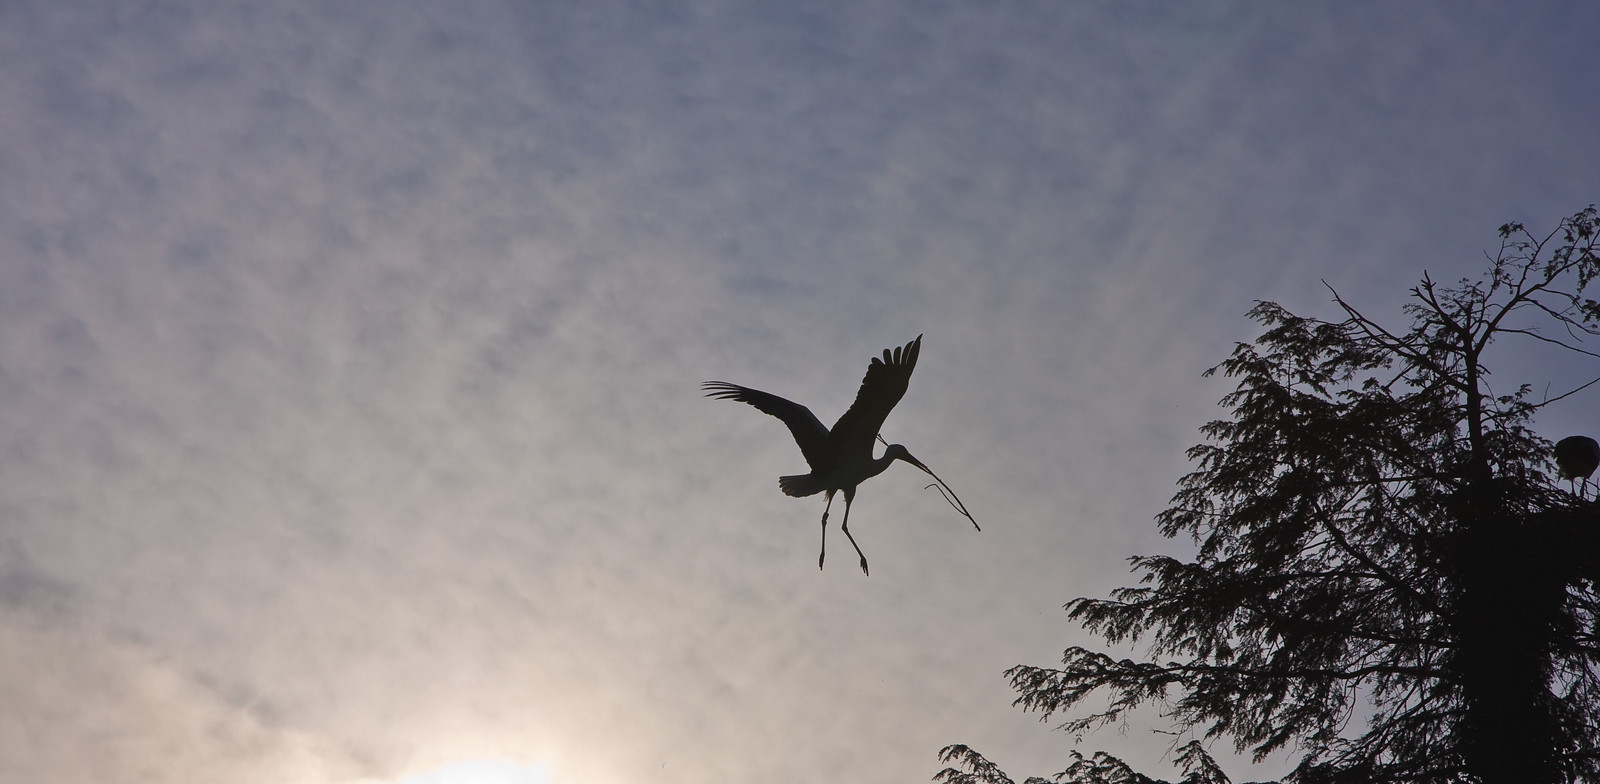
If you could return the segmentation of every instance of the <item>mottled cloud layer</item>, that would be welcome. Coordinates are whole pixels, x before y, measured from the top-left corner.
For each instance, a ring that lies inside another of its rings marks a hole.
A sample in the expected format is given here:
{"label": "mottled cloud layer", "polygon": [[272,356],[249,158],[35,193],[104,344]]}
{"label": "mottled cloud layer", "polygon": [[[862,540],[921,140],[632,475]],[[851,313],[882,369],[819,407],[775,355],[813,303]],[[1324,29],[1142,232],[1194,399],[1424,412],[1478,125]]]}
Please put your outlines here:
{"label": "mottled cloud layer", "polygon": [[[1122,583],[1126,555],[1166,548],[1151,526],[1223,386],[1198,376],[1252,331],[1240,316],[1258,297],[1326,313],[1322,280],[1391,313],[1424,267],[1444,278],[1474,272],[1501,221],[1550,222],[1593,201],[1596,11],[1581,5],[1351,7],[842,4],[277,4],[270,7],[16,2],[0,15],[0,407],[0,779],[39,781],[387,782],[467,759],[546,764],[553,781],[925,780],[942,744],[968,741],[1016,770],[1054,772],[1069,741],[1009,707],[1002,669],[1051,660],[1077,637],[1058,607]],[[917,377],[885,429],[951,481],[986,528],[980,535],[902,467],[862,486],[851,525],[875,567],[864,579],[838,548],[827,571],[814,569],[821,501],[784,499],[774,479],[803,465],[781,424],[745,407],[701,399],[696,384],[717,377],[797,398],[829,423],[848,405],[871,355],[926,333]],[[1163,739],[1136,732],[1091,740],[1159,763]]]}

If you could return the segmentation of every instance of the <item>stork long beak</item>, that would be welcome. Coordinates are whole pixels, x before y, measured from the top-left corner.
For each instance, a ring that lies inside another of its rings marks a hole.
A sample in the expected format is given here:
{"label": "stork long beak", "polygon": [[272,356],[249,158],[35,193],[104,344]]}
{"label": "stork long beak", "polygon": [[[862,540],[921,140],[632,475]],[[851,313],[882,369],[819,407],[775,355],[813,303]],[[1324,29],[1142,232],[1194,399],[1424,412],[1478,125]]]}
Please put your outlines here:
{"label": "stork long beak", "polygon": [[929,468],[921,461],[906,452],[902,459],[910,463],[934,478],[935,483],[928,485],[923,489],[937,488],[948,503],[971,522],[977,530],[981,532],[981,528],[953,490]]}
{"label": "stork long beak", "polygon": [[923,463],[918,459],[911,455],[907,452],[905,456],[902,459],[932,476],[933,472]]}

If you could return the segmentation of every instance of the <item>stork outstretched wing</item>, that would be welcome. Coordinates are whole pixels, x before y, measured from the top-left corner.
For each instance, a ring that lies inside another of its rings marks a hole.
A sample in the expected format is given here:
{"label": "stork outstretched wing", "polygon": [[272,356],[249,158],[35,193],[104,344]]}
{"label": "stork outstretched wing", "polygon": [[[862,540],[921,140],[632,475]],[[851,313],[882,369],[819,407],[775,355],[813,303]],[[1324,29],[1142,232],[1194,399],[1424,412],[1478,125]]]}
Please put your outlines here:
{"label": "stork outstretched wing", "polygon": [[844,454],[848,444],[857,446],[864,441],[869,454],[873,442],[888,415],[906,392],[920,352],[920,336],[903,347],[884,350],[882,358],[873,358],[853,404],[840,418],[828,434],[828,451]]}
{"label": "stork outstretched wing", "polygon": [[774,416],[787,425],[806,460],[813,470],[821,470],[826,468],[825,452],[829,431],[807,407],[772,394],[726,382],[714,381],[702,383],[702,388],[709,397],[747,403],[764,413]]}

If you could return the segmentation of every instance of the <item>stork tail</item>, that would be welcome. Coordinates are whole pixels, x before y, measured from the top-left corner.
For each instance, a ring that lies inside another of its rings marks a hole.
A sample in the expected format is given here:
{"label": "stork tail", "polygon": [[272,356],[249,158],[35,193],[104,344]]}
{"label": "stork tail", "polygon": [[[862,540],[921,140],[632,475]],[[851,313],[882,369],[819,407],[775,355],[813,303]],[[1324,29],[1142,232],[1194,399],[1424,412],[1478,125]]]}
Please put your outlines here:
{"label": "stork tail", "polygon": [[779,478],[780,489],[787,495],[793,497],[803,497],[822,492],[825,488],[820,478],[814,474],[783,476]]}

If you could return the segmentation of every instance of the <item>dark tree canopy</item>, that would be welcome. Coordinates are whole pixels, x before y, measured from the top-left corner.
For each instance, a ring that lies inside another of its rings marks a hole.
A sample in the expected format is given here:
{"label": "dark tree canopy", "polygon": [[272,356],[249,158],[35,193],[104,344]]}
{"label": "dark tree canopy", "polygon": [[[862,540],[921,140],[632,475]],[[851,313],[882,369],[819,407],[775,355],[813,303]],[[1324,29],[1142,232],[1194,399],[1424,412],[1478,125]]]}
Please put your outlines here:
{"label": "dark tree canopy", "polygon": [[[1425,275],[1411,293],[1409,329],[1391,332],[1335,293],[1339,320],[1305,318],[1263,301],[1250,314],[1265,331],[1213,369],[1239,382],[1222,403],[1232,415],[1202,427],[1206,442],[1189,450],[1195,466],[1157,521],[1166,537],[1189,536],[1197,549],[1193,557],[1142,556],[1131,559],[1142,584],[1101,599],[1078,598],[1066,606],[1070,616],[1112,643],[1146,645],[1150,659],[1137,662],[1074,646],[1057,668],[1018,666],[1007,672],[1023,708],[1066,718],[1061,728],[1076,735],[1125,718],[1136,706],[1155,705],[1181,731],[1208,742],[1224,738],[1258,760],[1281,750],[1299,758],[1287,780],[1299,784],[1330,782],[1571,782],[1600,780],[1600,505],[1573,493],[1551,475],[1551,442],[1530,430],[1531,416],[1600,379],[1560,391],[1530,384],[1492,392],[1484,354],[1499,339],[1549,348],[1598,376],[1600,307],[1583,293],[1600,270],[1597,211],[1591,206],[1540,237],[1516,223],[1500,227],[1501,244],[1484,276],[1443,287]],[[1004,773],[967,746],[950,746],[940,756],[952,766],[935,777],[946,784],[1009,783]],[[1072,782],[1155,782],[1112,757],[1075,755],[1058,780]],[[1228,781],[1197,739],[1175,753],[1187,784]]]}

